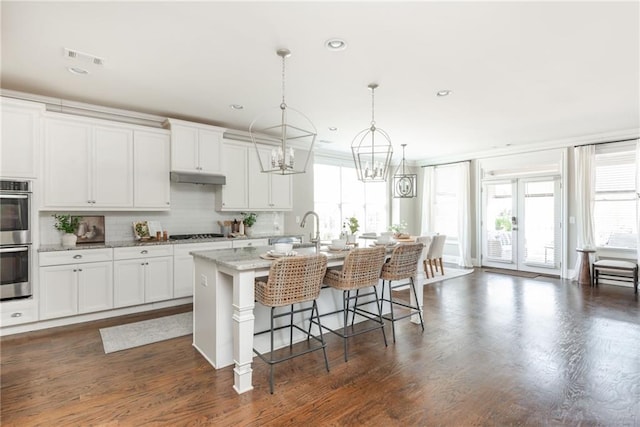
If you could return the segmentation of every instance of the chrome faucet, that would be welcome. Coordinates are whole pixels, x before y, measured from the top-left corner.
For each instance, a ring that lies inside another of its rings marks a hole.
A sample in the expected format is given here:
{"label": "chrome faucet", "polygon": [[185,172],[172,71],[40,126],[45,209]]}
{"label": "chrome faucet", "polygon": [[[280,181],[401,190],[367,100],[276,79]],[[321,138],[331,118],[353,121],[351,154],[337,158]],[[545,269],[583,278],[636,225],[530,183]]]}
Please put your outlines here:
{"label": "chrome faucet", "polygon": [[315,216],[315,231],[316,229],[315,238],[311,236],[310,241],[315,244],[316,252],[320,252],[320,237],[319,222],[319,218],[318,214],[313,211],[307,211],[304,215],[300,224],[300,228],[304,228],[306,224],[306,220],[309,215]]}

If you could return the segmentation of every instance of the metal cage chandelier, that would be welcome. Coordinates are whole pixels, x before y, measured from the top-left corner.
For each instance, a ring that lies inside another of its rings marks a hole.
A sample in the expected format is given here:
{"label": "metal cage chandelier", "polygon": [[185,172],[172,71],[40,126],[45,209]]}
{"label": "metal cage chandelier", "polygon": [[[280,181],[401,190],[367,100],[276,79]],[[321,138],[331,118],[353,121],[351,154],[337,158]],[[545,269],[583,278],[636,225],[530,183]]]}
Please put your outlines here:
{"label": "metal cage chandelier", "polygon": [[407,144],[401,144],[403,152],[402,160],[395,172],[393,178],[393,198],[410,198],[417,197],[417,174],[412,174],[406,173],[405,148]]}
{"label": "metal cage chandelier", "polygon": [[[254,145],[261,169],[261,172],[285,175],[305,173],[311,154],[317,133],[316,128],[307,116],[295,109],[288,107],[285,101],[285,59],[292,54],[288,49],[278,49],[276,53],[282,60],[282,98],[279,107],[271,109],[257,116],[250,125],[249,134]],[[270,152],[266,151],[263,144],[258,144],[259,140],[265,138],[277,140],[277,144]]]}
{"label": "metal cage chandelier", "polygon": [[384,130],[376,127],[374,112],[374,92],[378,85],[374,83],[367,85],[371,89],[372,103],[372,117],[370,127],[359,132],[354,138],[351,145],[354,160],[359,180],[363,182],[381,182],[386,180],[393,150],[389,136]]}

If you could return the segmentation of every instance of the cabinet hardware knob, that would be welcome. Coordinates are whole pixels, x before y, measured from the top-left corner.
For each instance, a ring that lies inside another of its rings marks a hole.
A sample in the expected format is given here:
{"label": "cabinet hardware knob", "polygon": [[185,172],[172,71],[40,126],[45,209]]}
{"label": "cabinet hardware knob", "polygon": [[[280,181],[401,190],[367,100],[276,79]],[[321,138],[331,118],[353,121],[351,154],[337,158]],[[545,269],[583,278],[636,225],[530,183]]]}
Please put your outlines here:
{"label": "cabinet hardware knob", "polygon": [[79,273],[80,272],[84,271],[82,269],[78,269]]}
{"label": "cabinet hardware knob", "polygon": [[78,259],[82,258],[82,255],[78,254],[76,255],[75,256],[74,254],[73,259]]}
{"label": "cabinet hardware knob", "polygon": [[141,263],[142,266],[146,265],[144,264],[146,263]]}
{"label": "cabinet hardware knob", "polygon": [[147,263],[146,261],[145,265],[149,265],[148,261]]}
{"label": "cabinet hardware knob", "polygon": [[146,254],[149,252],[147,250],[143,250],[142,249],[141,254]]}
{"label": "cabinet hardware knob", "polygon": [[14,312],[16,313],[12,313],[11,316],[13,318],[17,318],[22,317],[22,313],[20,312]]}
{"label": "cabinet hardware knob", "polygon": [[73,269],[73,272],[77,272],[77,269]]}

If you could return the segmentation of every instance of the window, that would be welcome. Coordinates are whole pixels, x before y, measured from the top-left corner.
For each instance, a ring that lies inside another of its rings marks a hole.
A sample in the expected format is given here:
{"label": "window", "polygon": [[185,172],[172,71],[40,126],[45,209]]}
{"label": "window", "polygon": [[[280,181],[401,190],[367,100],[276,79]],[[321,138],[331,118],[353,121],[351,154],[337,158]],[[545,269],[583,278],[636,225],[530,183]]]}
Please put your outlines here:
{"label": "window", "polygon": [[460,178],[457,165],[437,166],[434,171],[435,189],[435,193],[434,230],[441,234],[445,234],[448,240],[455,240],[458,236],[458,191]]}
{"label": "window", "polygon": [[636,249],[637,245],[638,221],[637,217],[636,172],[635,145],[621,144],[604,144],[596,147],[595,162],[595,193],[594,214],[595,242],[598,247],[606,247],[626,249]]}
{"label": "window", "polygon": [[358,233],[371,232],[378,232],[386,229],[387,223],[387,187],[385,182],[365,184],[358,180],[355,168],[335,165],[321,164],[314,164],[314,209],[320,217],[320,236],[323,241],[338,237],[343,229],[343,224],[347,218],[353,216],[358,218],[360,226]]}

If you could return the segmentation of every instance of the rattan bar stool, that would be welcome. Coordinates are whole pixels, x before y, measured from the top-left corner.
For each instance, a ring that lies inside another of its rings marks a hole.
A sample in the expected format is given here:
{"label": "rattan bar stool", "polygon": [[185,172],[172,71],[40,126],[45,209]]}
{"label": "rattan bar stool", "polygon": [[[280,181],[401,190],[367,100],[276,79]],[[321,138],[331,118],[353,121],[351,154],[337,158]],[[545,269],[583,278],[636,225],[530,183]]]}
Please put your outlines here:
{"label": "rattan bar stool", "polygon": [[[382,267],[380,278],[384,281],[383,282],[380,302],[381,308],[385,301],[390,303],[390,314],[382,317],[391,321],[394,343],[396,342],[395,329],[395,322],[410,316],[417,312],[419,316],[422,329],[424,332],[424,324],[419,301],[417,295],[415,285],[415,278],[417,274],[418,263],[423,250],[423,243],[418,243],[414,244],[403,244],[395,248],[392,253],[391,257]],[[410,291],[414,294],[416,306],[407,301],[393,299],[393,290],[397,288],[406,286],[406,283],[398,283],[392,285],[393,280],[398,282],[409,278]],[[399,306],[410,309],[408,313],[397,317],[394,312],[394,306]],[[385,300],[385,283],[389,292],[389,298]]]}
{"label": "rattan bar stool", "polygon": [[[378,329],[382,330],[385,347],[387,343],[382,315],[379,309],[379,300],[376,286],[379,281],[380,273],[385,257],[385,246],[370,248],[354,248],[347,255],[341,270],[328,269],[323,282],[330,287],[343,291],[342,299],[343,309],[321,315],[323,316],[343,313],[343,326],[341,330],[321,326],[331,332],[343,338],[345,363],[348,359],[348,338]],[[375,323],[371,326],[354,328],[353,322],[349,325],[349,313],[363,317]],[[358,296],[352,295],[351,291],[358,291],[369,287],[373,289],[369,292],[358,295],[362,298],[373,295],[375,299],[371,301],[368,297],[365,302],[361,299],[360,304],[351,304],[351,300],[356,300]],[[374,313],[364,310],[361,305],[375,303],[378,312]]]}
{"label": "rattan bar stool", "polygon": [[[255,333],[257,335],[270,332],[270,352],[268,357],[254,348],[254,352],[265,362],[270,365],[270,391],[273,395],[274,387],[274,365],[298,356],[322,349],[326,368],[329,372],[329,366],[326,351],[326,346],[323,336],[316,300],[319,295],[327,265],[327,259],[325,255],[319,254],[304,256],[284,257],[272,262],[266,283],[257,279],[255,283],[255,300],[263,305],[271,308],[270,329]],[[280,358],[275,358],[274,347],[274,331],[286,328],[290,328],[290,350],[293,344],[293,328],[307,334],[307,340],[312,338],[322,345],[311,346],[305,350],[289,354]],[[310,321],[315,316],[314,323],[318,324],[320,332],[318,337],[311,335],[311,324],[308,331],[294,323],[294,314],[303,313],[311,310]],[[288,325],[274,327],[274,320],[288,315],[290,320]],[[289,310],[280,314],[275,313],[276,307],[290,306]],[[300,306],[296,309],[293,304],[303,303],[312,301],[311,306]]]}

